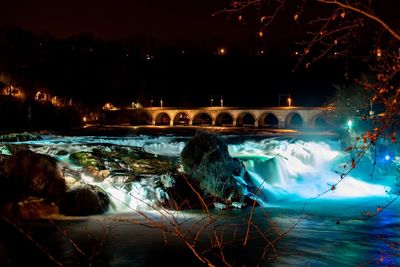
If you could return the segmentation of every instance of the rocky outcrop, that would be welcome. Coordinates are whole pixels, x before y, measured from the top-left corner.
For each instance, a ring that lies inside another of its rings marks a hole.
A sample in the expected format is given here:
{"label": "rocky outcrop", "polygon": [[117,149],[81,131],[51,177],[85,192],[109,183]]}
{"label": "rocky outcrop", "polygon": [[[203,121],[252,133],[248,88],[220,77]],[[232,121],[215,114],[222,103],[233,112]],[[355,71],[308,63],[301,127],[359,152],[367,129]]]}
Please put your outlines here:
{"label": "rocky outcrop", "polygon": [[110,204],[110,200],[106,192],[99,187],[95,185],[89,185],[89,184],[74,188],[66,193],[60,204],[60,209],[62,214],[73,216],[83,216],[103,213],[107,211]]}
{"label": "rocky outcrop", "polygon": [[27,199],[16,202],[7,203],[7,204],[3,206],[1,213],[8,218],[15,218],[27,220],[39,219],[48,218],[54,216],[59,216],[59,208],[54,202],[50,202],[45,199],[41,198],[28,197]]}
{"label": "rocky outcrop", "polygon": [[57,165],[57,161],[53,158],[49,156],[40,154],[27,150],[20,150],[14,155],[8,158],[4,163],[3,169],[9,187],[17,191],[15,193],[20,194],[41,197],[55,200],[62,196],[66,191],[66,184]]}
{"label": "rocky outcrop", "polygon": [[[0,189],[0,197],[1,211],[3,215],[11,218],[28,219],[33,219],[44,218],[61,213],[67,215],[78,216],[104,213],[108,208],[110,201],[106,193],[100,187],[92,185],[87,185],[78,177],[68,176],[66,180],[62,175],[57,162],[54,158],[27,150],[22,150],[13,155],[0,161],[3,163],[0,169],[0,178],[2,185]],[[106,176],[108,172],[97,172],[99,176]],[[70,175],[75,173],[71,171],[71,173],[67,172]]]}
{"label": "rocky outcrop", "polygon": [[98,146],[89,151],[84,151],[71,154],[69,158],[71,163],[83,167],[86,173],[100,181],[104,180],[111,172],[121,170],[128,170],[134,174],[150,174],[159,175],[170,172],[176,171],[176,164],[166,157],[156,156],[146,152],[140,148],[132,147],[128,149],[128,148],[116,146]]}
{"label": "rocky outcrop", "polygon": [[240,161],[231,157],[229,154],[227,146],[220,138],[213,134],[199,131],[186,145],[181,154],[182,165],[185,173],[189,176],[191,181],[198,186],[205,196],[210,195],[220,202],[229,204],[234,201],[242,201],[244,198],[234,176],[239,176],[244,173],[244,168]]}

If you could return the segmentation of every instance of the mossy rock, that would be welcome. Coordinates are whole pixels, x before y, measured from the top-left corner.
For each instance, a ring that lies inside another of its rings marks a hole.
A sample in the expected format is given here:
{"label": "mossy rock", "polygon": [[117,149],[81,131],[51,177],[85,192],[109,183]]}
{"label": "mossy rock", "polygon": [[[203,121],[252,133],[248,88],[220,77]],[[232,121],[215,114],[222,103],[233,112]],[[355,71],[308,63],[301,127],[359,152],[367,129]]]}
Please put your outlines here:
{"label": "mossy rock", "polygon": [[103,164],[90,152],[77,152],[75,153],[70,155],[69,158],[72,163],[77,165],[85,167],[90,166],[99,167]]}
{"label": "mossy rock", "polygon": [[176,166],[174,162],[164,159],[155,159],[157,158],[149,159],[143,159],[131,160],[133,159],[128,160],[125,158],[121,159],[126,161],[126,162],[135,174],[153,174],[160,175],[165,173],[174,172],[176,171]]}
{"label": "mossy rock", "polygon": [[200,131],[186,144],[186,145],[181,154],[182,165],[184,171],[192,181],[199,185],[199,188],[207,195],[211,195],[216,198],[220,199],[221,202],[228,203],[232,201],[241,201],[243,196],[234,177],[241,175],[244,171],[244,167],[240,161],[232,158],[229,154],[227,146],[217,135]]}

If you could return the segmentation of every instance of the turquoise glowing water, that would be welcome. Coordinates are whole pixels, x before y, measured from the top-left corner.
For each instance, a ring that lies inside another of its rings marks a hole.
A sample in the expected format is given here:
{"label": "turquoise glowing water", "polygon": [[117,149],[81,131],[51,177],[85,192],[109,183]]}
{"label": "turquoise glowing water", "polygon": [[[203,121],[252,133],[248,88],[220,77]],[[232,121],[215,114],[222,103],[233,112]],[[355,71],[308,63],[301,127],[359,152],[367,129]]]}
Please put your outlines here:
{"label": "turquoise glowing water", "polygon": [[[252,183],[257,187],[263,188],[259,198],[266,203],[277,203],[311,199],[317,197],[325,199],[347,199],[363,197],[387,197],[391,189],[396,173],[393,167],[393,172],[372,180],[369,175],[373,169],[358,170],[357,175],[350,174],[333,190],[329,191],[329,187],[340,180],[340,175],[334,172],[350,159],[349,155],[340,150],[338,142],[332,141],[306,141],[291,139],[281,139],[271,138],[258,140],[250,139],[244,139],[240,142],[230,143],[230,138],[226,137],[231,156],[241,159],[250,175],[252,181],[244,181],[238,176],[238,183]],[[46,136],[42,141],[26,142],[35,145],[32,149],[40,153],[49,154],[64,161],[68,156],[54,156],[61,148],[71,153],[88,149],[88,145],[113,144],[117,145],[142,147],[145,151],[155,154],[174,157],[178,157],[189,137],[161,136],[151,136],[142,135],[131,137],[68,137]],[[132,192],[123,192],[116,190],[106,181],[97,185],[99,185],[109,191],[115,198],[133,203],[132,209],[137,209],[137,199],[144,200],[143,197],[150,188],[143,188],[143,184],[136,184]],[[128,200],[124,194],[136,195],[136,200]],[[83,176],[87,182],[92,183],[92,178]],[[319,195],[328,190],[328,192],[320,196]]]}
{"label": "turquoise glowing water", "polygon": [[[264,262],[265,266],[395,266],[400,264],[399,246],[400,238],[400,207],[396,201],[377,216],[366,220],[364,215],[367,211],[372,214],[380,207],[384,206],[394,197],[387,193],[394,189],[393,182],[396,176],[395,169],[372,180],[369,176],[371,169],[358,170],[345,178],[336,188],[317,198],[340,178],[334,171],[339,166],[349,160],[349,155],[341,151],[336,141],[307,141],[288,139],[234,138],[224,137],[228,143],[231,156],[241,159],[250,174],[251,181],[237,180],[243,183],[253,183],[262,189],[260,198],[266,206],[257,209],[254,220],[262,226],[266,226],[274,220],[282,231],[290,228],[301,217],[300,223],[277,245],[279,255],[275,260]],[[113,222],[117,216],[122,219],[104,249],[104,253],[98,258],[102,266],[161,266],[159,264],[181,266],[195,265],[196,261],[188,261],[190,254],[178,240],[173,240],[166,247],[158,230],[145,228],[125,222],[133,219],[140,221],[144,218],[133,211],[145,209],[146,204],[141,206],[137,199],[151,203],[152,199],[147,198],[152,189],[148,184],[135,184],[130,192],[118,191],[107,181],[99,184],[112,195],[117,208],[103,216],[88,217],[82,221],[72,222],[65,222],[63,226],[70,231],[75,240],[83,239],[82,230],[84,226],[92,229],[94,235],[101,235],[101,230],[95,222],[99,220]],[[45,136],[44,140],[26,143],[34,145],[32,150],[54,156],[61,148],[70,152],[86,150],[88,144],[111,144],[143,147],[147,152],[174,157],[178,157],[189,137],[140,135],[132,137],[69,137]],[[74,266],[74,262],[69,258],[73,251],[68,243],[56,232],[45,232],[43,238],[57,240],[54,247],[68,265]],[[245,215],[246,211],[227,211],[226,212]],[[269,215],[268,220],[263,216],[266,211]],[[89,182],[93,182],[90,177],[83,177]],[[131,205],[118,204],[118,200]],[[182,256],[179,261],[176,257],[177,253]],[[65,156],[58,159],[65,161]]]}

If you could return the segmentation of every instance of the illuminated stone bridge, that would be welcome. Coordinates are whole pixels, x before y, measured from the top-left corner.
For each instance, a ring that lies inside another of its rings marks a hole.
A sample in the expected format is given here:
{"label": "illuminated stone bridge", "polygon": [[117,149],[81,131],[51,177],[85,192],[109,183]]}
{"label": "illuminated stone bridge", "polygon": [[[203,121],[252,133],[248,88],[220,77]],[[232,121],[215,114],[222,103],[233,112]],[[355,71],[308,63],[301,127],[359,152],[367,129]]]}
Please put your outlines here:
{"label": "illuminated stone bridge", "polygon": [[202,126],[237,126],[281,128],[317,128],[326,126],[328,109],[321,107],[274,107],[252,108],[228,107],[183,108],[163,107],[146,107],[146,108],[127,110],[124,111],[125,122],[129,121],[133,125],[159,125],[172,126],[176,125],[189,126],[195,125]]}

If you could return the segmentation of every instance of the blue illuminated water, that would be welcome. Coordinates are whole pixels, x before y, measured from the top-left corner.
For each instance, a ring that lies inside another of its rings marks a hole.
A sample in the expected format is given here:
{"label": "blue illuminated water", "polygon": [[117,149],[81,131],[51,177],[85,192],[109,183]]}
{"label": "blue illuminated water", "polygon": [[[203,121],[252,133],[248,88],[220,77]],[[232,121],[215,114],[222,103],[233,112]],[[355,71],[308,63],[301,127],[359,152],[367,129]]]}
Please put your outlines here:
{"label": "blue illuminated water", "polygon": [[[279,257],[263,262],[263,266],[396,266],[400,264],[400,207],[396,201],[377,216],[367,219],[365,214],[373,214],[393,199],[394,182],[397,174],[395,170],[397,162],[391,161],[393,171],[379,172],[379,177],[371,178],[372,165],[367,163],[362,165],[364,169],[351,173],[333,190],[328,189],[340,179],[340,175],[334,172],[349,160],[349,154],[342,151],[337,140],[308,141],[285,138],[233,138],[222,136],[228,143],[229,153],[234,157],[241,159],[250,175],[251,182],[262,189],[259,197],[265,205],[256,210],[255,221],[265,226],[274,220],[282,232],[290,228],[301,218],[299,224],[285,237],[278,244]],[[143,208],[128,194],[135,195],[134,199],[147,197],[148,185],[137,185],[129,192],[122,192],[111,185],[109,181],[99,184],[113,196],[117,209],[106,215],[90,217],[82,222],[68,223],[64,226],[75,234],[76,239],[82,238],[78,234],[83,224],[88,225],[100,234],[93,222],[100,220],[112,221],[119,215],[123,219],[115,233],[105,247],[101,260],[104,266],[159,266],[160,262],[153,257],[156,252],[162,255],[164,264],[179,266],[194,265],[196,261],[185,262],[191,254],[176,240],[171,242],[171,247],[166,248],[158,231],[126,223],[126,219],[144,220],[134,211]],[[126,146],[138,146],[151,153],[178,158],[189,137],[139,135],[130,137],[101,137],[97,136],[73,137],[45,136],[43,140],[26,143],[33,145],[32,150],[57,157],[57,150],[66,149],[70,153],[87,149],[89,145],[112,144]],[[72,266],[67,257],[71,251],[60,241],[59,246],[65,246],[65,253],[61,255]],[[175,253],[182,253],[182,261],[176,261]],[[246,214],[246,211],[226,211],[231,213]],[[118,205],[118,199],[132,206]],[[170,252],[163,255],[165,249]],[[65,156],[57,158],[64,160]],[[324,191],[328,193],[319,196]],[[265,213],[269,214],[266,220]]]}

